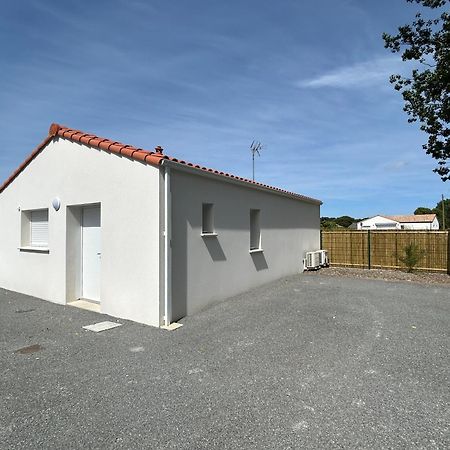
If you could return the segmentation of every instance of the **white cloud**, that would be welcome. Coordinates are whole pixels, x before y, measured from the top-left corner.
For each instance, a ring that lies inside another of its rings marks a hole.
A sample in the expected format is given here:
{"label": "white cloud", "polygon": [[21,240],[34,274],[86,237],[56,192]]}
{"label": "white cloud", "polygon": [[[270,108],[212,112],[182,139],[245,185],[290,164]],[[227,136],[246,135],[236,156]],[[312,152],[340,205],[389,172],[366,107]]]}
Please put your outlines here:
{"label": "white cloud", "polygon": [[402,160],[396,160],[398,161],[393,161],[385,164],[384,167],[386,170],[393,171],[399,171],[403,170],[409,165],[408,161]]}
{"label": "white cloud", "polygon": [[340,88],[348,88],[363,87],[381,84],[387,84],[391,74],[399,72],[402,68],[403,63],[399,57],[382,57],[369,61],[361,62],[346,66],[340,67],[329,72],[308,80],[303,80],[297,83],[298,87],[307,88],[333,87]]}

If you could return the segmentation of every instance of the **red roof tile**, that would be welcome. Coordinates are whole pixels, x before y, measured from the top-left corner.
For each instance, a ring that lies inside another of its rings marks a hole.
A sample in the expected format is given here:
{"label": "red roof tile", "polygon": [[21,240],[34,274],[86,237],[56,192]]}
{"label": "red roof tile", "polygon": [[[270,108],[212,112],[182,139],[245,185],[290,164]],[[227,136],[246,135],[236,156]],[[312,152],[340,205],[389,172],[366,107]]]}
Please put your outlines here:
{"label": "red roof tile", "polygon": [[391,220],[396,221],[400,223],[425,223],[432,222],[436,218],[436,214],[421,214],[417,215],[405,215],[387,216],[383,216]]}
{"label": "red roof tile", "polygon": [[146,150],[129,145],[127,145],[78,130],[69,128],[55,123],[50,125],[48,136],[39,145],[0,187],[0,194],[56,136],[109,152],[124,156],[155,166],[160,165],[164,159],[176,163],[204,172],[213,173],[219,176],[235,179],[256,187],[260,187],[292,196],[297,198],[315,203],[322,204],[319,200],[291,192],[230,174],[213,169],[204,167],[172,157],[163,154],[163,150],[159,145],[152,151]]}

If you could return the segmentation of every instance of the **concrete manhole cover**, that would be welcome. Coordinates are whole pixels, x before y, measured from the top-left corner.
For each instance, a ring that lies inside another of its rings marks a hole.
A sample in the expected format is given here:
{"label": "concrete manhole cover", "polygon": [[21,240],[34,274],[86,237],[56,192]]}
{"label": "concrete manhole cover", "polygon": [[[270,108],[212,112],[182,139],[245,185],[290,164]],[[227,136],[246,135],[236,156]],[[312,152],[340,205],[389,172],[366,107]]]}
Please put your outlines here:
{"label": "concrete manhole cover", "polygon": [[108,321],[103,321],[105,322],[100,322],[95,324],[84,326],[81,328],[91,331],[96,332],[100,332],[112,329],[118,327],[122,325],[123,324],[119,323]]}

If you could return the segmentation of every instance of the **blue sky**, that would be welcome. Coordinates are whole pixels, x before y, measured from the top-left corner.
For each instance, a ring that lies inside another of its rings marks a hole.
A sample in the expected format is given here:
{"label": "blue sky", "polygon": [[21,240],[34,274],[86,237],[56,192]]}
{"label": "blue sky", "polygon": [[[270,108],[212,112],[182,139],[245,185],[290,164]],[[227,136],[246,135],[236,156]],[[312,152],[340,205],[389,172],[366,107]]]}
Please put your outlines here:
{"label": "blue sky", "polygon": [[417,206],[435,206],[441,194],[450,197],[450,183],[444,183],[432,171],[435,162],[420,148],[426,137],[415,125],[408,125],[401,98],[388,82],[389,74],[406,70],[398,55],[392,55],[383,48],[382,31],[395,32],[397,26],[411,21],[417,8],[404,0],[240,1],[206,0],[202,1],[102,0],[96,1],[4,0],[0,20],[0,121],[0,179],[4,180],[45,136],[51,121],[149,149],[161,144],[167,154],[251,178],[251,157],[249,146],[254,138],[264,144],[262,155],[256,162],[256,177],[258,181],[322,199],[322,215],[363,217],[378,214],[411,214]]}

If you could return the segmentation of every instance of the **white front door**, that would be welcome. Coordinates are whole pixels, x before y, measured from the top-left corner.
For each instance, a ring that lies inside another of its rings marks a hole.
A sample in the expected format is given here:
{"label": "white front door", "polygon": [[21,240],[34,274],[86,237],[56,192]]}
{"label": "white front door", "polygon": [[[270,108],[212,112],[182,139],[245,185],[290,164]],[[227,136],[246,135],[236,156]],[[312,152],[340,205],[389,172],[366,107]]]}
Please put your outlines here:
{"label": "white front door", "polygon": [[100,301],[100,283],[101,261],[101,230],[100,207],[96,206],[88,207],[83,208],[82,217],[82,297],[89,300]]}

